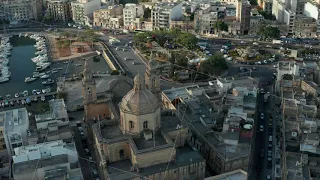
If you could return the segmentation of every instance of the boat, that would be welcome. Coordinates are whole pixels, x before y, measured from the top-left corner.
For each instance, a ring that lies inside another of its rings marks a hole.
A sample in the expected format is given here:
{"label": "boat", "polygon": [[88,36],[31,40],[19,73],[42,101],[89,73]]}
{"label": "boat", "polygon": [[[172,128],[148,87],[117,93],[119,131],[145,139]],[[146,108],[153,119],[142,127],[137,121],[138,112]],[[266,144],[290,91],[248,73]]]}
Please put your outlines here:
{"label": "boat", "polygon": [[14,106],[14,102],[12,101],[10,101],[10,105],[13,106]]}
{"label": "boat", "polygon": [[33,99],[33,100],[35,103],[38,99],[36,95]]}
{"label": "boat", "polygon": [[22,106],[23,105],[27,104],[26,103],[24,99],[22,100],[21,101]]}
{"label": "boat", "polygon": [[28,91],[26,89],[23,93],[24,98],[25,97],[28,96]]}
{"label": "boat", "polygon": [[5,106],[9,106],[9,101],[7,100],[5,100]]}
{"label": "boat", "polygon": [[0,83],[3,83],[9,81],[9,78],[1,78],[0,81]]}
{"label": "boat", "polygon": [[36,78],[27,77],[26,79],[25,77],[25,83],[27,83],[32,82],[36,80]]}
{"label": "boat", "polygon": [[38,88],[36,91],[37,95],[41,94],[41,92]]}
{"label": "boat", "polygon": [[41,101],[45,101],[45,96],[43,96],[45,95],[41,96]]}
{"label": "boat", "polygon": [[9,93],[7,96],[6,94],[6,99],[11,99],[11,95]]}
{"label": "boat", "polygon": [[56,70],[52,70],[51,73],[57,73],[59,71]]}
{"label": "boat", "polygon": [[54,80],[48,79],[47,81],[43,81],[42,84],[45,85],[50,85],[54,83]]}
{"label": "boat", "polygon": [[15,96],[15,98],[18,98],[19,97],[19,93],[16,93]]}
{"label": "boat", "polygon": [[46,93],[50,93],[51,92],[51,88],[49,86],[44,89],[42,89],[42,93],[45,94]]}
{"label": "boat", "polygon": [[3,108],[4,106],[5,108],[5,103],[4,102],[1,104]]}
{"label": "boat", "polygon": [[44,73],[40,73],[36,71],[33,73],[33,78],[37,78],[42,76],[46,74]]}
{"label": "boat", "polygon": [[45,79],[50,77],[50,75],[46,74],[40,77],[41,79]]}
{"label": "boat", "polygon": [[63,70],[63,68],[57,68],[57,70]]}
{"label": "boat", "polygon": [[21,38],[22,34],[21,32],[19,35],[19,38]]}
{"label": "boat", "polygon": [[37,94],[37,91],[36,90],[32,90],[32,94],[35,95]]}
{"label": "boat", "polygon": [[16,102],[19,106],[20,102],[18,99]]}

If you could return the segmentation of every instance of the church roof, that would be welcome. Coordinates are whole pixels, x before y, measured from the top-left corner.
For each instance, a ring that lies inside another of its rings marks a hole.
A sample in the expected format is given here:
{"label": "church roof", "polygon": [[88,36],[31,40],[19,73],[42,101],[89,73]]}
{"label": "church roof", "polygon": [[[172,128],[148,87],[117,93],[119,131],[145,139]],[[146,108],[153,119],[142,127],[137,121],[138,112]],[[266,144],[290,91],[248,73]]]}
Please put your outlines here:
{"label": "church roof", "polygon": [[120,105],[120,108],[124,111],[137,115],[147,114],[155,112],[160,106],[158,100],[154,94],[146,88],[143,79],[140,75],[137,75],[134,79],[134,88],[127,93],[128,94],[124,96]]}

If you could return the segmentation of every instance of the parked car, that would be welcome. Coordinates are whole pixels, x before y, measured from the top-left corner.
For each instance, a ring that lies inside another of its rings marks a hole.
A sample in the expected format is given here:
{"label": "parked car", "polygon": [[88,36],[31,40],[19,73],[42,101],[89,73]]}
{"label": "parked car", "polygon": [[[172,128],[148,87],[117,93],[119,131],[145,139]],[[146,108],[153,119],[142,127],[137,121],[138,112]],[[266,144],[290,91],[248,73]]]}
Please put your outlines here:
{"label": "parked car", "polygon": [[264,150],[262,148],[260,151],[260,156],[262,159],[265,155]]}
{"label": "parked car", "polygon": [[259,131],[262,132],[264,131],[264,126],[262,125],[260,125]]}
{"label": "parked car", "polygon": [[264,119],[264,113],[261,113],[260,115],[260,119]]}

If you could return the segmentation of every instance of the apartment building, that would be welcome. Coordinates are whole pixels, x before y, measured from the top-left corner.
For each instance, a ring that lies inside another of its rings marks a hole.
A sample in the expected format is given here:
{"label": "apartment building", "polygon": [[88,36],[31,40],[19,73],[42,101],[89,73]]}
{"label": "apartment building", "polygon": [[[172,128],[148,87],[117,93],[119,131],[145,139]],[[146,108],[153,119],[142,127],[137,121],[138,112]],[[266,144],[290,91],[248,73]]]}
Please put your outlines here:
{"label": "apartment building", "polygon": [[182,13],[182,3],[157,3],[153,8],[151,11],[151,19],[152,25],[154,30],[165,29],[169,29],[170,27],[170,22],[174,20],[181,20],[183,16]]}
{"label": "apartment building", "polygon": [[142,22],[140,18],[142,17],[144,13],[143,6],[139,4],[127,3],[123,9],[123,20],[124,28],[131,29],[141,29],[141,22]]}
{"label": "apartment building", "polygon": [[211,6],[206,7],[208,8],[203,8],[195,13],[194,18],[194,26],[195,32],[203,34],[212,34],[216,33],[216,31],[214,27],[214,25],[218,20],[223,18],[226,11],[226,7],[223,4],[219,3],[211,3]]}
{"label": "apartment building", "polygon": [[49,142],[15,148],[14,152],[12,168],[12,173],[15,180],[36,179],[34,180],[53,179],[65,179],[66,177],[69,179],[84,180],[79,162],[77,149],[74,143],[66,143],[61,140]]}
{"label": "apartment building", "polygon": [[271,0],[258,0],[258,4],[260,8],[267,13],[272,14],[272,5],[273,1]]}
{"label": "apartment building", "polygon": [[303,15],[297,15],[294,21],[293,35],[296,37],[302,37],[300,38],[309,37],[316,37],[317,35],[317,22],[314,18],[310,17],[307,17]]}
{"label": "apartment building", "polygon": [[317,28],[316,32],[318,36],[320,33],[320,6],[319,1],[317,2],[311,1],[309,1],[305,3],[304,10],[303,14],[316,20],[317,24]]}
{"label": "apartment building", "polygon": [[30,20],[37,20],[41,9],[39,9],[39,5],[40,1],[36,0],[3,0],[2,2],[1,0],[0,13],[0,19],[4,19],[9,21],[13,23],[18,22],[22,22]]}
{"label": "apartment building", "polygon": [[115,6],[111,6],[103,7],[100,9],[94,11],[93,14],[93,25],[96,26],[100,27],[117,28],[121,28],[119,27],[123,26],[123,6],[121,5],[113,5]]}
{"label": "apartment building", "polygon": [[14,156],[14,148],[23,146],[24,145],[28,145],[28,141],[27,138],[28,134],[27,131],[29,128],[29,117],[26,108],[19,108],[21,109],[16,109],[0,112],[0,119],[3,119],[3,123],[4,129],[3,133],[4,139],[6,145],[2,147],[7,149],[9,157],[10,158],[13,154]]}
{"label": "apartment building", "polygon": [[[253,137],[253,126],[256,103],[258,81],[254,79],[244,78],[240,80],[229,80],[221,79],[202,86],[194,85],[162,91],[163,108],[173,110],[181,121],[183,125],[189,128],[189,135],[188,141],[189,145],[197,149],[203,155],[207,162],[207,166],[217,174],[221,174],[239,169],[248,169],[250,152],[250,143]],[[235,84],[237,82],[245,82],[249,85],[246,87],[240,87]],[[218,115],[225,111],[229,112],[226,117]],[[219,127],[223,127],[219,131],[213,130]],[[245,127],[239,122],[245,122]],[[221,101],[222,97],[225,100]],[[231,89],[232,93],[230,94]]]}
{"label": "apartment building", "polygon": [[264,17],[258,13],[257,9],[252,9],[250,19],[250,27],[249,34],[257,34],[259,30],[260,25],[265,21]]}
{"label": "apartment building", "polygon": [[251,6],[249,1],[245,0],[238,0],[236,7],[236,19],[239,23],[240,21],[240,34],[248,34],[248,33],[250,29],[251,10]]}
{"label": "apartment building", "polygon": [[47,142],[48,141],[62,140],[66,142],[72,142],[72,132],[70,127],[70,123],[65,104],[63,99],[57,99],[55,100],[50,100],[49,103],[50,111],[47,112],[42,114],[36,114],[35,117],[35,123],[34,125],[29,127],[28,131],[28,137],[27,137],[29,144],[36,144],[40,142],[43,142],[45,138]]}
{"label": "apartment building", "polygon": [[278,22],[286,24],[288,27],[288,35],[293,35],[294,31],[294,20],[295,22],[296,15],[300,15],[304,13],[305,1],[303,0],[291,0],[293,1],[285,0],[273,0],[272,7],[272,14],[275,15],[276,19]]}
{"label": "apartment building", "polygon": [[51,17],[54,20],[60,22],[68,22],[70,19],[71,21],[71,9],[70,5],[71,5],[69,0],[47,0],[47,15]]}
{"label": "apartment building", "polygon": [[88,20],[89,18],[90,20],[90,15],[94,12],[92,11],[99,9],[101,6],[101,1],[99,0],[79,0],[77,1],[71,2],[72,18],[72,19],[76,24],[85,25],[87,24]]}

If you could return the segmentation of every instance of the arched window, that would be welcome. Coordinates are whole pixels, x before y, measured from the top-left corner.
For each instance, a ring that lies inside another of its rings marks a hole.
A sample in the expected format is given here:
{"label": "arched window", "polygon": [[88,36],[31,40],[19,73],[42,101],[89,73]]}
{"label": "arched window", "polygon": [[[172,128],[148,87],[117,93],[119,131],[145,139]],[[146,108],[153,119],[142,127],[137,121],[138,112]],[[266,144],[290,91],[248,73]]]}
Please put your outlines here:
{"label": "arched window", "polygon": [[148,128],[148,121],[144,121],[143,124],[143,128],[146,129]]}
{"label": "arched window", "polygon": [[119,155],[120,159],[124,159],[125,154],[124,156],[124,150],[122,148],[119,152]]}
{"label": "arched window", "polygon": [[133,121],[129,121],[129,125],[130,129],[134,128],[134,122]]}

